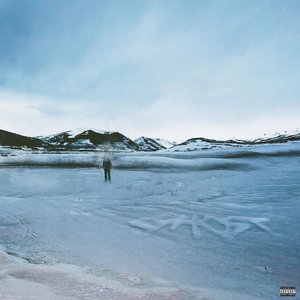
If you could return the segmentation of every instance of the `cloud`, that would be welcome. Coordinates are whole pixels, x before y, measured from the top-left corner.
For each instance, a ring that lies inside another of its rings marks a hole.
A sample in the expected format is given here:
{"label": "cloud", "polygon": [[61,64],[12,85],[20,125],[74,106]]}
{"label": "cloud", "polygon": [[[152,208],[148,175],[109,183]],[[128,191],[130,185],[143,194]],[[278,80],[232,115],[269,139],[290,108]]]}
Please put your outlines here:
{"label": "cloud", "polygon": [[22,109],[26,114],[20,125],[3,115],[3,127],[40,134],[78,127],[96,127],[107,130],[118,130],[131,136],[146,135],[161,135],[175,139],[198,135],[217,137],[248,136],[295,126],[295,113],[299,99],[298,79],[300,74],[299,39],[300,22],[297,13],[299,6],[296,1],[280,2],[275,6],[269,1],[224,1],[220,2],[192,1],[166,1],[160,2],[120,1],[117,5],[110,1],[90,1],[88,5],[82,1],[35,1],[18,6],[14,0],[0,7],[0,12],[5,12],[5,18],[0,20],[0,35],[2,42],[0,48],[0,86],[5,96],[12,104],[5,111],[15,118]]}

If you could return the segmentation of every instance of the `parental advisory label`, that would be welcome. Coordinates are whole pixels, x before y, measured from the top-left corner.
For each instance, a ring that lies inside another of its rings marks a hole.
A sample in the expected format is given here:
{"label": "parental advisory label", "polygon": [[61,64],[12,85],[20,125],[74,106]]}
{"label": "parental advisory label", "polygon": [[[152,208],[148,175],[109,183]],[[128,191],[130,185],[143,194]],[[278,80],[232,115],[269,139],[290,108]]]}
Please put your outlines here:
{"label": "parental advisory label", "polygon": [[280,296],[286,296],[290,297],[292,296],[296,296],[296,288],[294,287],[280,287]]}

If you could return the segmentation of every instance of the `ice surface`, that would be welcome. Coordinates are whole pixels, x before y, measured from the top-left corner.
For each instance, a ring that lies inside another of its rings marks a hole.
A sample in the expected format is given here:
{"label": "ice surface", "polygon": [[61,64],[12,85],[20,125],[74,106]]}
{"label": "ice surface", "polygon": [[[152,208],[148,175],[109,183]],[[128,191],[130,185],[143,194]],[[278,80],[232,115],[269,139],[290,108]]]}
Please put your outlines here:
{"label": "ice surface", "polygon": [[7,150],[2,149],[2,156],[0,156],[0,165],[19,166],[41,166],[74,167],[99,167],[102,155],[94,152],[92,153],[87,152],[75,153],[48,153],[40,151],[41,152],[32,153],[31,151],[13,150]]}
{"label": "ice surface", "polygon": [[[195,153],[167,153],[113,154],[112,183],[105,183],[101,169],[94,167],[100,164],[101,153],[39,154],[2,150],[0,174],[0,242],[5,252],[11,255],[0,252],[0,294],[5,295],[0,299],[48,299],[41,296],[46,294],[49,299],[148,299],[273,299],[279,299],[279,289],[280,285],[300,286],[300,233],[299,210],[300,193],[299,178],[300,172],[299,143],[278,146],[265,146],[217,151],[212,150]],[[40,163],[45,166],[74,166],[70,168],[38,167]],[[24,260],[14,261],[16,257]]]}

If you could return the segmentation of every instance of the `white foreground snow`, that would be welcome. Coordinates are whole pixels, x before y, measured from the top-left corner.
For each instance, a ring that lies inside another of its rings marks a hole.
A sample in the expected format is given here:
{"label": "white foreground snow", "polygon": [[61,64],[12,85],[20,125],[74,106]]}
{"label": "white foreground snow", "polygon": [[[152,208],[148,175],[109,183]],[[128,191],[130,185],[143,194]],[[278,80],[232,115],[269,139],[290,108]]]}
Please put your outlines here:
{"label": "white foreground snow", "polygon": [[[0,299],[208,299],[279,299],[279,287],[283,285],[300,287],[300,228],[299,215],[300,187],[299,182],[300,174],[299,143],[285,145],[257,147],[222,151],[207,151],[188,153],[121,154],[113,156],[112,183],[104,183],[101,169],[93,167],[100,164],[99,155],[94,153],[76,154],[31,154],[27,152],[9,152],[2,150],[0,174],[0,243],[3,248],[0,254]],[[57,168],[58,164],[72,168]]]}

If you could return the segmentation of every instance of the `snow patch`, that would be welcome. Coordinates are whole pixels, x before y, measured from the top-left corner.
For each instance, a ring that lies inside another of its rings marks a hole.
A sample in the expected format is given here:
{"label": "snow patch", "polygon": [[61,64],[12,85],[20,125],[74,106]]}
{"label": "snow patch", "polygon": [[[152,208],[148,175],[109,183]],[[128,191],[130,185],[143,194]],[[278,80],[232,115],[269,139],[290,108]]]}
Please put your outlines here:
{"label": "snow patch", "polygon": [[105,131],[93,128],[77,128],[72,130],[66,131],[69,135],[70,138],[74,138],[78,135],[83,133],[84,132],[91,130],[97,133],[102,134],[109,134],[113,133],[109,131]]}

